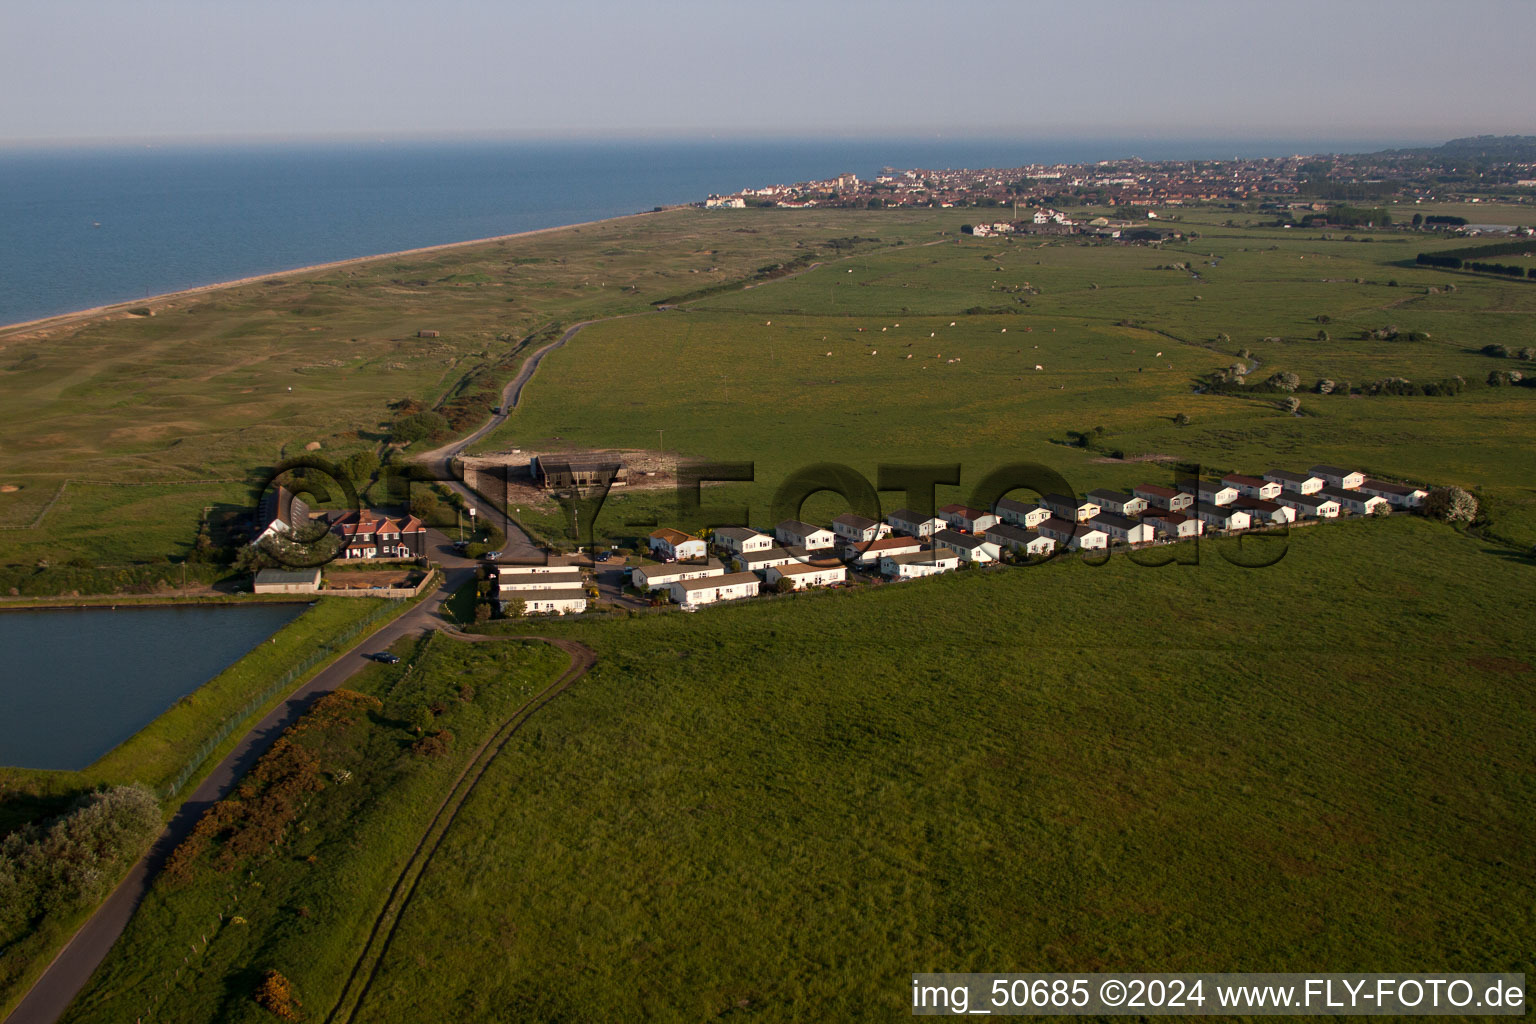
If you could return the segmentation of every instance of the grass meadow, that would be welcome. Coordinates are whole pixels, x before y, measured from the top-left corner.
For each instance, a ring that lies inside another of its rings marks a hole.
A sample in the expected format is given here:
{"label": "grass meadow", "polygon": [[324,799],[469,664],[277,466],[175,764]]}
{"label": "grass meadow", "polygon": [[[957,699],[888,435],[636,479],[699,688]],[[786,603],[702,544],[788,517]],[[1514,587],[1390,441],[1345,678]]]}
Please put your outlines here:
{"label": "grass meadow", "polygon": [[[861,1019],[904,1018],[910,972],[1021,970],[1440,970],[1450,963],[1529,973],[1536,854],[1526,837],[1536,783],[1526,746],[1536,674],[1523,601],[1531,566],[1482,541],[1414,517],[1293,530],[1285,558],[1264,570],[1234,567],[1206,542],[1196,564],[1144,569],[1119,556],[1098,567],[1073,560],[659,616],[531,627],[592,645],[598,667],[531,721],[494,763],[424,873],[356,1019],[371,1022],[539,1020]],[[258,1020],[248,996],[255,974],[272,967],[293,978],[312,1020],[327,1014],[366,905],[383,901],[384,861],[402,856],[433,782],[369,755],[350,791],[327,789],[250,881],[208,875],[191,887],[159,886],[69,1021],[123,1020],[153,994],[156,1020]],[[472,681],[479,691],[500,653],[436,643],[415,673],[372,670],[366,690]],[[216,925],[213,909],[234,892],[247,925]],[[336,803],[351,800],[395,814],[386,823]]]}

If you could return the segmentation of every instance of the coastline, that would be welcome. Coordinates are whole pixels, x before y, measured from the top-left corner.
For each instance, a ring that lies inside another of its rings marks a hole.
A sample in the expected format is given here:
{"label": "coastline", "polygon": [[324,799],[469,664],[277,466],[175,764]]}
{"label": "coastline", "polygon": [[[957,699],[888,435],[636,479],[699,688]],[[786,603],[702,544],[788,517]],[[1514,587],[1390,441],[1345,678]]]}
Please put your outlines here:
{"label": "coastline", "polygon": [[0,343],[17,333],[49,330],[116,314],[126,314],[129,309],[144,307],[155,309],[157,304],[168,305],[178,300],[270,280],[290,278],[307,273],[363,264],[378,260],[422,255],[576,229],[606,225],[685,208],[686,203],[636,213],[534,229],[500,236],[493,236],[325,262],[183,289],[40,318],[0,325]]}

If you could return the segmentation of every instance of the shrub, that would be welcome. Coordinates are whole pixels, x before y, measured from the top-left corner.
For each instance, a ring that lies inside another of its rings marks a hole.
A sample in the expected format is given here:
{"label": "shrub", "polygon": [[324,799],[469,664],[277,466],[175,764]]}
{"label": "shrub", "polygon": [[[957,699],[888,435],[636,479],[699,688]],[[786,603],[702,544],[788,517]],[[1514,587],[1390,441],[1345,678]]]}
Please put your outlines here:
{"label": "shrub", "polygon": [[1301,406],[1301,400],[1293,396],[1284,400],[1282,404],[1286,411],[1292,414],[1298,412]]}
{"label": "shrub", "polygon": [[1423,505],[1425,515],[1447,522],[1470,522],[1476,517],[1479,506],[1475,497],[1460,487],[1451,486],[1437,488],[1430,492]]}
{"label": "shrub", "polygon": [[1335,388],[1335,382],[1330,379],[1322,378],[1315,383],[1314,390],[1319,394],[1330,394]]}
{"label": "shrub", "polygon": [[304,1019],[298,1008],[302,1005],[294,993],[291,982],[277,970],[267,970],[252,997],[258,1006],[282,1020],[297,1021]]}
{"label": "shrub", "polygon": [[412,751],[415,755],[430,757],[442,757],[450,750],[455,736],[451,731],[445,729],[435,731],[417,740],[412,746]]}
{"label": "shrub", "polygon": [[1267,381],[1268,385],[1278,390],[1290,392],[1296,390],[1300,384],[1300,377],[1293,372],[1284,371],[1273,374]]}

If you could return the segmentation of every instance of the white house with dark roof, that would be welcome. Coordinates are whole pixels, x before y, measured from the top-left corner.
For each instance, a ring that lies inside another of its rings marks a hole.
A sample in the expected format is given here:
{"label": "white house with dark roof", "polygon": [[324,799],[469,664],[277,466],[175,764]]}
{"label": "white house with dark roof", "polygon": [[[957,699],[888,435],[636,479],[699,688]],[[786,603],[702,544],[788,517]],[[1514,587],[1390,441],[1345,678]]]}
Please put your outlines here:
{"label": "white house with dark roof", "polygon": [[1359,488],[1362,492],[1386,498],[1396,508],[1418,508],[1429,494],[1426,490],[1414,486],[1393,483],[1374,479],[1366,479]]}
{"label": "white house with dark roof", "polygon": [[802,547],[808,550],[814,550],[833,547],[837,541],[837,535],[830,530],[797,520],[787,520],[778,524],[775,529],[775,536],[782,545],[794,547]]}
{"label": "white house with dark roof", "polygon": [[986,538],[999,546],[1030,556],[1041,556],[1050,554],[1056,548],[1056,541],[1010,523],[999,523],[988,528],[985,534]]}
{"label": "white house with dark roof", "polygon": [[798,562],[792,562],[767,569],[764,575],[764,582],[770,586],[777,586],[781,579],[789,579],[795,590],[799,590],[845,582],[846,578],[846,568],[841,565],[817,565]]}
{"label": "white house with dark roof", "polygon": [[921,538],[902,536],[887,536],[878,540],[847,544],[844,549],[845,558],[859,566],[876,566],[883,555],[909,553],[922,550],[926,542]]}
{"label": "white house with dark roof", "polygon": [[705,558],[707,554],[707,546],[702,539],[694,538],[679,530],[663,527],[651,533],[648,539],[649,548],[657,558],[680,561]]}
{"label": "white house with dark roof", "polygon": [[960,557],[947,549],[941,550],[929,549],[914,553],[882,556],[880,563],[880,574],[896,580],[908,579],[954,571],[960,566]]}
{"label": "white house with dark roof", "polygon": [[1143,484],[1133,488],[1133,493],[1147,501],[1150,509],[1154,508],[1177,512],[1184,511],[1194,504],[1195,496],[1187,491],[1158,485]]}
{"label": "white house with dark roof", "polygon": [[1297,511],[1289,506],[1283,505],[1276,501],[1270,501],[1241,495],[1230,507],[1246,511],[1249,515],[1253,525],[1283,525],[1295,522]]}
{"label": "white house with dark roof", "polygon": [[502,596],[499,601],[504,611],[516,602],[521,601],[524,615],[543,614],[577,614],[586,611],[588,601],[585,593],[580,587],[521,592]]}
{"label": "white house with dark roof", "polygon": [[1108,534],[1103,530],[1086,524],[1059,518],[1053,518],[1042,523],[1038,529],[1040,535],[1056,541],[1059,546],[1072,550],[1091,550],[1108,548]]}
{"label": "white house with dark roof", "polygon": [[[807,562],[812,560],[812,554],[803,548],[786,548],[776,546],[764,551],[747,552],[737,556],[736,561],[742,570],[760,573],[771,567],[796,561]],[[818,553],[818,559],[830,559],[832,552],[823,550]]]}
{"label": "white house with dark roof", "polygon": [[710,558],[702,562],[677,562],[646,566],[634,566],[631,571],[631,584],[643,591],[654,590],[669,586],[675,582],[725,575],[725,567],[719,559]]}
{"label": "white house with dark roof", "polygon": [[1359,490],[1328,486],[1318,493],[1324,497],[1331,498],[1340,504],[1341,510],[1360,515],[1378,514],[1391,511],[1391,504],[1387,499],[1377,495],[1367,494]]}
{"label": "white house with dark roof", "polygon": [[746,571],[704,578],[673,582],[668,588],[671,599],[682,607],[690,609],[719,602],[744,599],[757,596],[762,582],[755,574]]}
{"label": "white house with dark roof", "polygon": [[1085,497],[1099,506],[1101,511],[1109,512],[1119,516],[1135,516],[1146,510],[1148,506],[1148,500],[1129,493],[1106,489],[1097,489],[1089,492]]}
{"label": "white house with dark roof", "polygon": [[494,571],[492,577],[499,600],[507,600],[506,595],[534,591],[579,588],[583,581],[580,569],[574,567],[556,568],[541,572],[542,567],[503,567]]}
{"label": "white house with dark roof", "polygon": [[1203,502],[1218,506],[1231,505],[1240,494],[1238,489],[1224,482],[1200,481],[1195,487],[1198,502]]}
{"label": "white house with dark roof", "polygon": [[1190,539],[1201,536],[1204,530],[1204,522],[1190,514],[1162,509],[1152,509],[1143,515],[1142,520],[1151,524],[1159,536],[1176,540]]}
{"label": "white house with dark roof", "polygon": [[943,529],[948,524],[934,516],[926,516],[905,508],[901,508],[887,515],[887,522],[897,531],[911,536],[928,537],[938,530]]}
{"label": "white house with dark roof", "polygon": [[1337,500],[1323,496],[1319,493],[1305,494],[1287,490],[1282,493],[1277,500],[1281,504],[1293,508],[1300,517],[1335,518],[1340,514],[1341,506]]}
{"label": "white house with dark roof", "polygon": [[[1265,474],[1264,480],[1279,483],[1284,491],[1306,495],[1316,494],[1327,482],[1322,478],[1311,473],[1304,474],[1281,470],[1271,470]],[[1273,500],[1281,500],[1279,495]]]}
{"label": "white house with dark roof", "polygon": [[1086,522],[1088,526],[1103,531],[1111,541],[1131,545],[1148,543],[1155,539],[1155,529],[1151,524],[1110,512],[1102,512]]}
{"label": "white house with dark roof", "polygon": [[951,504],[938,509],[938,517],[944,520],[950,527],[974,533],[984,532],[987,527],[1001,521],[999,516],[993,513],[984,512],[959,504]]}
{"label": "white house with dark roof", "polygon": [[769,550],[774,544],[773,538],[755,530],[744,527],[720,527],[713,530],[713,540],[717,549],[734,554]]}
{"label": "white house with dark roof", "polygon": [[996,502],[995,510],[1002,522],[1027,529],[1034,530],[1043,522],[1052,517],[1051,511],[1038,504],[1023,502],[1004,497]]}
{"label": "white house with dark roof", "polygon": [[1228,474],[1222,478],[1222,482],[1236,489],[1241,496],[1267,501],[1273,501],[1283,489],[1280,483],[1242,474]]}
{"label": "white house with dark roof", "polygon": [[1235,531],[1248,529],[1251,524],[1251,517],[1247,511],[1233,507],[1216,505],[1206,502],[1197,502],[1193,510],[1198,519],[1212,528],[1225,531]]}
{"label": "white house with dark roof", "polygon": [[1357,471],[1330,465],[1315,465],[1309,468],[1310,473],[1323,479],[1328,485],[1344,490],[1354,490],[1360,488],[1365,479],[1364,473]]}
{"label": "white house with dark roof", "polygon": [[832,522],[832,530],[840,538],[857,543],[878,540],[890,534],[892,529],[890,525],[852,513],[846,513],[835,518]]}
{"label": "white house with dark roof", "polygon": [[935,533],[932,538],[935,549],[947,549],[954,552],[966,561],[985,564],[997,561],[1001,555],[999,545],[982,535],[962,533],[952,528]]}
{"label": "white house with dark roof", "polygon": [[1101,510],[1097,504],[1091,501],[1070,496],[1052,493],[1042,496],[1042,504],[1059,518],[1083,522],[1098,514]]}

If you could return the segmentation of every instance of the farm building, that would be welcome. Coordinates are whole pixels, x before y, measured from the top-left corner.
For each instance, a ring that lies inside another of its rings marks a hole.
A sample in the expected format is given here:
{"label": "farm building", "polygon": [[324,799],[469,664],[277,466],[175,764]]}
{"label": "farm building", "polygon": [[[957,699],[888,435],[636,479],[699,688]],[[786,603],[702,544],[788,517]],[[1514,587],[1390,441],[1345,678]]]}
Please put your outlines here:
{"label": "farm building", "polygon": [[669,585],[670,598],[685,608],[694,608],[723,601],[738,600],[757,596],[762,581],[754,574],[747,571],[698,579],[678,581]]}
{"label": "farm building", "polygon": [[953,571],[959,568],[960,558],[951,552],[930,549],[914,553],[881,556],[880,565],[881,574],[896,580],[909,579]]}
{"label": "farm building", "polygon": [[746,527],[719,527],[714,530],[712,535],[715,546],[719,550],[736,554],[769,550],[775,544],[772,537]]}
{"label": "farm building", "polygon": [[984,564],[997,561],[1001,555],[1000,547],[996,542],[988,540],[985,536],[963,533],[953,529],[946,529],[935,533],[932,538],[935,549],[943,549],[952,551],[964,561],[980,563]]}
{"label": "farm building", "polygon": [[974,533],[984,532],[987,527],[1002,521],[996,514],[983,512],[963,505],[951,504],[938,510],[938,517],[946,522],[950,527]]}
{"label": "farm building", "polygon": [[1091,501],[1078,499],[1072,496],[1051,493],[1042,497],[1042,505],[1060,518],[1083,522],[1098,514],[1101,510],[1097,504]]}
{"label": "farm building", "polygon": [[786,546],[796,546],[814,550],[834,547],[838,538],[832,531],[797,520],[787,520],[778,524],[775,529],[775,535],[778,541]]}
{"label": "farm building", "polygon": [[256,573],[253,584],[253,592],[259,594],[278,594],[313,593],[319,589],[322,575],[321,568],[289,571],[273,569],[263,569]]}
{"label": "farm building", "polygon": [[1002,498],[995,504],[995,509],[1002,522],[1033,530],[1041,523],[1052,517],[1051,511],[1037,504],[1021,502],[1013,499]]}
{"label": "farm building", "polygon": [[1236,489],[1241,496],[1268,501],[1273,501],[1283,489],[1280,483],[1242,474],[1228,474],[1221,479],[1223,483]]}
{"label": "farm building", "polygon": [[844,548],[845,557],[856,565],[865,566],[877,565],[881,557],[886,554],[900,554],[923,550],[924,542],[918,538],[910,537],[887,536],[878,540],[849,544]]}
{"label": "farm building", "polygon": [[1195,496],[1184,490],[1155,485],[1139,485],[1133,489],[1133,493],[1147,501],[1149,510],[1153,508],[1169,511],[1180,512],[1189,508],[1194,504]]}
{"label": "farm building", "polygon": [[1366,477],[1361,472],[1330,465],[1317,465],[1310,467],[1309,472],[1313,475],[1321,478],[1330,486],[1344,490],[1351,490],[1358,489],[1363,483]]}
{"label": "farm building", "polygon": [[[1284,491],[1306,495],[1314,494],[1321,490],[1326,481],[1321,477],[1311,474],[1303,474],[1280,470],[1271,470],[1265,474],[1264,479],[1271,482],[1279,483]],[[1280,500],[1278,495],[1275,500]]]}
{"label": "farm building", "polygon": [[1148,500],[1128,493],[1107,489],[1097,489],[1088,493],[1085,497],[1099,506],[1101,510],[1123,516],[1131,516],[1139,514],[1148,508]]}
{"label": "farm building", "polygon": [[627,482],[628,470],[620,460],[593,456],[534,456],[529,463],[530,474],[539,487],[555,490],[593,486],[622,486]]}
{"label": "farm building", "polygon": [[650,534],[648,540],[649,549],[657,558],[680,561],[702,559],[706,557],[707,547],[704,541],[677,530],[663,527]]}
{"label": "farm building", "polygon": [[887,521],[895,530],[910,536],[927,537],[946,526],[945,522],[937,517],[924,515],[902,507],[887,516]]}
{"label": "farm building", "polygon": [[1086,522],[1089,527],[1102,531],[1108,536],[1111,542],[1133,545],[1148,543],[1156,538],[1155,528],[1148,523],[1109,512],[1102,512]]}
{"label": "farm building", "polygon": [[988,528],[985,535],[988,540],[998,545],[1000,549],[1005,547],[1017,552],[1033,556],[1050,554],[1057,544],[1054,540],[1010,523],[1000,523]]}
{"label": "farm building", "polygon": [[659,589],[676,582],[725,575],[725,567],[719,560],[711,558],[701,562],[678,562],[646,566],[635,566],[631,571],[631,584],[642,591]]}
{"label": "farm building", "polygon": [[835,518],[832,522],[833,531],[841,538],[854,542],[865,542],[878,540],[888,535],[892,531],[890,525],[852,513],[846,513]]}
{"label": "farm building", "polygon": [[798,590],[844,582],[846,578],[846,569],[842,565],[822,566],[797,562],[793,562],[767,569],[764,576],[765,584],[776,587],[781,579],[790,579],[794,589]]}

